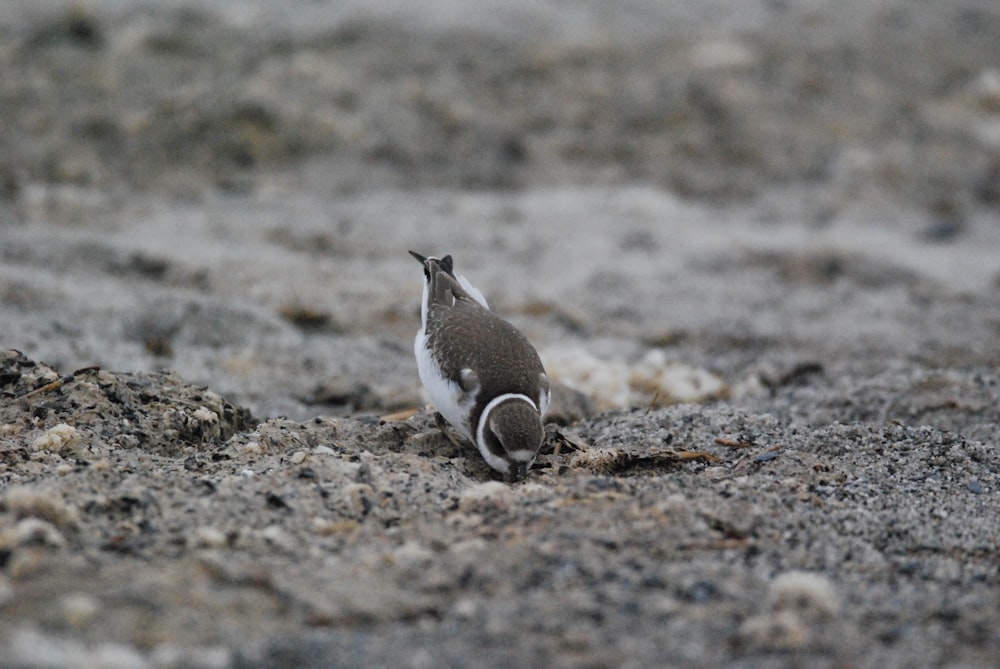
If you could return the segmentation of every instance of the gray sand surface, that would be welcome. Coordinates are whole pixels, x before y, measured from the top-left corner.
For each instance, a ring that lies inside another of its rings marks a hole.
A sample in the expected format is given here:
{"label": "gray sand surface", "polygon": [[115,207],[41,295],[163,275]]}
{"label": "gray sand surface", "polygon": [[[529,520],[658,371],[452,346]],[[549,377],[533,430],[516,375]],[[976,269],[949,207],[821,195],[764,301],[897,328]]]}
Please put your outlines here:
{"label": "gray sand surface", "polygon": [[[998,667],[1000,653],[1000,8],[988,0],[913,2],[573,2],[318,3],[105,0],[73,4],[10,0],[0,22],[0,667]],[[455,256],[457,269],[534,342],[558,387],[542,456],[524,484],[500,483],[471,446],[456,447],[437,430],[418,383],[411,341],[418,325],[421,270],[406,251]],[[379,419],[418,406],[416,416]]]}

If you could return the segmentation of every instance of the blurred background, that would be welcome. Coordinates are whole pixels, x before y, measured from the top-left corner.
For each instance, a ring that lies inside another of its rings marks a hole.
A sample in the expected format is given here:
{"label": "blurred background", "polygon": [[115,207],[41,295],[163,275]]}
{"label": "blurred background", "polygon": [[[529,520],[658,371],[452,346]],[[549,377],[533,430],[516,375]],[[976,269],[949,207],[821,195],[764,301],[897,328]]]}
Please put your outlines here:
{"label": "blurred background", "polygon": [[[1000,269],[1000,8],[993,0],[623,2],[439,0],[424,3],[257,0],[246,2],[107,0],[76,2],[6,0],[0,25],[0,343],[68,371],[91,363],[126,372],[167,367],[251,407],[258,417],[389,411],[421,402],[410,345],[417,326],[421,271],[405,251],[456,256],[456,266],[537,344],[554,375],[594,396],[598,407],[723,396],[752,403],[803,368],[836,379],[993,367],[998,361]],[[663,380],[672,373],[690,395]]]}

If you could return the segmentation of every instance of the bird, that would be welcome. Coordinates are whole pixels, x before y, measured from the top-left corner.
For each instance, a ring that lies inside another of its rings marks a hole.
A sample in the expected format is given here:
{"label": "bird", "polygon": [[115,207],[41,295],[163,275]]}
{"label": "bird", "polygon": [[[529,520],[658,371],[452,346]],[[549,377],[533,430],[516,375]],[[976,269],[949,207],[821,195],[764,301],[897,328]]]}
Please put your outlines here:
{"label": "bird", "polygon": [[487,464],[511,482],[523,480],[536,458],[544,437],[543,419],[551,400],[550,383],[537,351],[517,328],[491,311],[483,295],[463,276],[455,274],[453,258],[448,254],[441,258],[428,257],[409,251],[423,265],[424,279],[421,307],[421,326],[415,338],[414,349],[420,380],[437,412],[457,431],[475,445]]}

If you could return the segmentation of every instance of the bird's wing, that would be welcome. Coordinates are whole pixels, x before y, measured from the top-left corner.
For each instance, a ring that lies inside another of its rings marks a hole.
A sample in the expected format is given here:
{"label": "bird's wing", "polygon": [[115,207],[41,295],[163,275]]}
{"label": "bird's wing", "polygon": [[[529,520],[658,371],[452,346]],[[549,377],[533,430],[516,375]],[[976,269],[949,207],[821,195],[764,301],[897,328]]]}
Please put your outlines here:
{"label": "bird's wing", "polygon": [[489,310],[489,306],[486,300],[480,291],[476,288],[462,275],[457,275],[456,279],[458,283],[465,292],[477,302],[485,308]]}

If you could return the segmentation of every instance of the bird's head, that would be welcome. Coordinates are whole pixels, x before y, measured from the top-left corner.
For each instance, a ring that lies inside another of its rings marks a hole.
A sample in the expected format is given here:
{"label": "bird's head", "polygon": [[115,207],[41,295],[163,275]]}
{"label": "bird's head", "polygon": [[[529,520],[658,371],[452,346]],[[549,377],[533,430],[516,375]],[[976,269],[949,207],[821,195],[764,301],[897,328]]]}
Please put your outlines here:
{"label": "bird's head", "polygon": [[509,394],[500,396],[488,404],[480,418],[476,436],[477,446],[491,467],[504,474],[509,482],[522,480],[533,463],[542,444],[544,433],[541,416],[534,403],[525,395]]}

